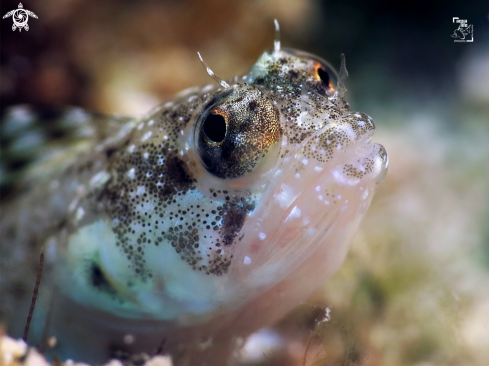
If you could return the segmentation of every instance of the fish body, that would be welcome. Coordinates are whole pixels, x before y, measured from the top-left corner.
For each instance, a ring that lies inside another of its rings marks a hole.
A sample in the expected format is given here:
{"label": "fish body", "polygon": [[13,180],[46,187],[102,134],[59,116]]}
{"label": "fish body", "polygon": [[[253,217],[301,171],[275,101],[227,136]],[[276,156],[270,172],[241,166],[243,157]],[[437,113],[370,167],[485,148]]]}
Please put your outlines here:
{"label": "fish body", "polygon": [[139,119],[114,117],[94,124],[92,116],[75,108],[69,121],[76,117],[80,139],[70,147],[53,152],[36,163],[23,180],[25,189],[2,213],[0,225],[2,240],[1,279],[2,317],[14,337],[22,333],[42,247],[45,254],[43,278],[30,339],[39,345],[47,334],[56,336],[59,344],[48,352],[59,358],[101,363],[112,357],[152,351],[162,345],[178,362],[191,364],[228,359],[237,339],[275,321],[308,296],[343,263],[350,241],[370,203],[377,183],[381,181],[387,168],[387,155],[382,145],[370,143],[375,127],[372,119],[364,113],[352,112],[344,98],[344,68],[335,87],[336,74],[326,62],[312,55],[291,49],[277,49],[263,53],[248,74],[222,83],[186,90]]}

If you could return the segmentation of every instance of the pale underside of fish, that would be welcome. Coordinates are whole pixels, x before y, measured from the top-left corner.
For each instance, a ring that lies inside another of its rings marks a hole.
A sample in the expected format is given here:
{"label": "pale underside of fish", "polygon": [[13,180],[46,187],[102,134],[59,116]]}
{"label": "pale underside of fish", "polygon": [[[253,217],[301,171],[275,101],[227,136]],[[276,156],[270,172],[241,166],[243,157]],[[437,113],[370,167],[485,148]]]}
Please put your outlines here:
{"label": "pale underside of fish", "polygon": [[[42,348],[47,336],[57,336],[57,346],[47,351],[48,356],[100,364],[112,357],[152,352],[159,348],[172,355],[177,364],[194,364],[229,361],[237,339],[275,321],[304,300],[342,264],[351,239],[370,204],[376,185],[382,180],[387,168],[387,155],[382,145],[370,143],[375,129],[372,119],[364,113],[352,112],[344,98],[346,72],[343,59],[337,84],[335,71],[323,60],[303,52],[278,47],[263,54],[247,75],[200,88],[188,89],[139,119],[117,117],[100,119],[78,109],[70,109],[60,121],[76,131],[77,141],[62,149],[54,149],[37,160],[25,175],[21,192],[1,210],[1,319],[11,336],[21,336],[31,301],[41,250],[45,257],[39,294],[28,341]],[[15,108],[6,119],[15,124],[15,115],[34,119],[27,108]]]}

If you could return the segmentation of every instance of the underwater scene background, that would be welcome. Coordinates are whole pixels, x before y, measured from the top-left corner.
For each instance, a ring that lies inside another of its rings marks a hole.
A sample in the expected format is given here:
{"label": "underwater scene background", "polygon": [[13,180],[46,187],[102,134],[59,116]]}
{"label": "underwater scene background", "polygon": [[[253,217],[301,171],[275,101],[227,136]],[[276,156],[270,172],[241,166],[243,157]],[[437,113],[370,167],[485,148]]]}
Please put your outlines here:
{"label": "underwater scene background", "polygon": [[[348,99],[353,109],[366,112],[378,123],[374,140],[382,142],[389,154],[390,165],[386,180],[380,185],[342,268],[313,296],[275,326],[256,333],[246,342],[239,365],[484,365],[489,356],[489,132],[489,5],[484,1],[412,2],[395,5],[391,1],[351,2],[306,0],[260,1],[113,1],[52,0],[22,3],[40,18],[29,20],[30,31],[12,32],[10,19],[1,21],[0,68],[0,107],[2,115],[10,105],[33,104],[49,116],[59,106],[74,105],[102,113],[140,115],[185,88],[210,82],[195,52],[200,51],[209,66],[223,79],[246,72],[263,50],[273,46],[273,18],[280,20],[282,47],[293,47],[317,54],[339,68],[340,53],[345,53],[350,76],[346,82]],[[473,42],[454,42],[453,34],[458,25],[452,21],[454,16],[473,24]],[[1,1],[1,14],[18,7],[17,1]],[[16,189],[6,184],[2,189],[2,200],[7,200]],[[1,135],[2,159],[8,160],[7,138]],[[34,140],[25,139],[26,161]],[[18,160],[8,168],[14,170],[24,163]]]}

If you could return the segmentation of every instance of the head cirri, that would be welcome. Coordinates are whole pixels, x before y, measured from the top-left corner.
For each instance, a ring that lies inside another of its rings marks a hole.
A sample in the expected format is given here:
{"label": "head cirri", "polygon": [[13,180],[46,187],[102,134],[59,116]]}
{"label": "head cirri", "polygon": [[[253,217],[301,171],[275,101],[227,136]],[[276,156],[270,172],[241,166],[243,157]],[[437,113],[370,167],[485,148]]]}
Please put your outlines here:
{"label": "head cirri", "polygon": [[[195,335],[205,336],[246,334],[277,319],[304,299],[341,265],[352,236],[369,205],[377,183],[382,180],[387,168],[387,156],[383,146],[370,142],[375,129],[373,120],[362,112],[352,112],[344,99],[346,70],[343,59],[339,77],[328,63],[313,55],[290,49],[282,49],[276,42],[275,49],[263,53],[247,75],[225,82],[216,77],[218,84],[183,91],[175,99],[156,108],[141,119],[121,122],[119,139],[110,136],[80,154],[82,158],[58,174],[59,185],[75,183],[85,189],[66,189],[59,193],[57,216],[63,218],[63,231],[46,235],[55,247],[50,281],[59,287],[59,295],[92,313],[89,321],[102,324],[113,334],[128,328],[137,334],[173,332],[179,342]],[[98,160],[80,174],[80,161]],[[59,201],[66,202],[65,215],[59,214]],[[98,154],[109,147],[111,154]]]}

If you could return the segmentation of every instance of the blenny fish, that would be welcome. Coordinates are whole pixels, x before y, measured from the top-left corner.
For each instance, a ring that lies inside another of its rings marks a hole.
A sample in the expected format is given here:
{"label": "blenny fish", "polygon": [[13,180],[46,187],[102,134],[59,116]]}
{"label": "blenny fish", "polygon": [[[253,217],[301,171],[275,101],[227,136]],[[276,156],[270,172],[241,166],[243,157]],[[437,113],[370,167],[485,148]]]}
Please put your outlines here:
{"label": "blenny fish", "polygon": [[[121,117],[103,118],[72,107],[59,120],[76,137],[69,146],[45,151],[24,175],[18,195],[2,208],[0,225],[1,239],[1,319],[11,336],[22,336],[38,269],[40,252],[44,253],[43,274],[28,341],[52,357],[100,364],[115,356],[124,359],[143,353],[150,355],[158,349],[171,354],[176,364],[223,364],[229,361],[238,340],[277,320],[311,294],[343,263],[350,241],[370,203],[376,187],[386,173],[388,158],[383,146],[371,142],[375,127],[372,119],[364,113],[351,111],[344,97],[346,70],[343,57],[338,77],[330,65],[318,57],[293,49],[282,49],[277,38],[274,49],[264,52],[246,75],[222,82],[202,60],[207,71],[218,83],[186,90],[139,119]],[[27,124],[36,118],[27,107],[16,107],[6,118],[7,127],[22,117]],[[46,337],[57,338],[56,347],[45,348]]]}

